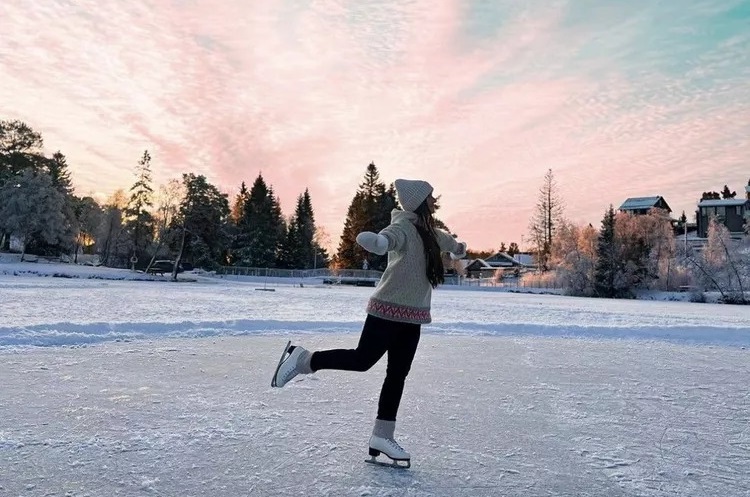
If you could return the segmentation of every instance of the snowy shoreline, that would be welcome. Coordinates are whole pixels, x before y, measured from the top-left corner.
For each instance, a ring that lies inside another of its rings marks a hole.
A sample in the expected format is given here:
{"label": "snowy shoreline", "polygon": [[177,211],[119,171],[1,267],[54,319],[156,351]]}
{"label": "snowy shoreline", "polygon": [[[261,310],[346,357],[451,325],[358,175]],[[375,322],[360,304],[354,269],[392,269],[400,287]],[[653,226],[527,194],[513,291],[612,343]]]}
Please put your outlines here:
{"label": "snowy shoreline", "polygon": [[[18,263],[0,265],[0,351],[29,347],[83,346],[112,341],[127,341],[164,338],[192,338],[217,336],[322,333],[357,333],[361,328],[366,302],[373,289],[325,285],[319,279],[231,277],[225,278],[196,273],[178,275],[192,282],[175,286],[168,277],[148,276],[149,282],[137,281],[144,275],[127,270],[56,264],[20,264],[26,272],[17,275]],[[680,302],[667,299],[643,300],[615,300],[513,292],[484,288],[445,285],[434,292],[433,323],[424,327],[424,333],[458,335],[567,337],[589,339],[660,340],[694,344],[750,347],[750,311],[747,307]],[[41,275],[56,275],[65,270],[79,278],[32,277],[28,266]]]}

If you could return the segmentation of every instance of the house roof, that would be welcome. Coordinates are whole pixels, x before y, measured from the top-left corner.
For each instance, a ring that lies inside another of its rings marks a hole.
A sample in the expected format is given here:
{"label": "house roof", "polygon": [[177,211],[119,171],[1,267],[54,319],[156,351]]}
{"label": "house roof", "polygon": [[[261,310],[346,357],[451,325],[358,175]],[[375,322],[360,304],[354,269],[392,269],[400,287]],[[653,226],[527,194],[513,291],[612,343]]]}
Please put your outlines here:
{"label": "house roof", "polygon": [[520,264],[528,266],[533,266],[535,263],[534,257],[532,255],[528,254],[516,254],[515,256],[514,254],[514,259],[520,263]]}
{"label": "house roof", "polygon": [[698,207],[706,207],[729,206],[734,206],[743,205],[749,201],[746,199],[712,199],[708,200],[703,200],[699,202]]}
{"label": "house roof", "polygon": [[519,261],[515,260],[514,258],[503,252],[498,252],[485,260],[488,264],[503,265],[510,265],[519,264]]}
{"label": "house roof", "polygon": [[636,210],[647,209],[655,207],[661,199],[664,203],[668,207],[662,196],[653,196],[651,197],[639,197],[629,198],[620,206],[619,210]]}
{"label": "house roof", "polygon": [[473,270],[482,269],[498,269],[512,267],[513,265],[512,263],[505,261],[501,262],[495,261],[489,261],[482,259],[475,259],[465,268],[473,268]]}

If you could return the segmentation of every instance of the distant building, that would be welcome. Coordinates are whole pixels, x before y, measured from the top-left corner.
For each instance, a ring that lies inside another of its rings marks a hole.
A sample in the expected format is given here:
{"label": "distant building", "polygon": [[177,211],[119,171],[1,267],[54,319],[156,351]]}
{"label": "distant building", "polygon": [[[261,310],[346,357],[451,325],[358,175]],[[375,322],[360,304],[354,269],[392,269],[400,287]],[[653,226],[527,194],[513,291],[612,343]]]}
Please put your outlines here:
{"label": "distant building", "polygon": [[503,252],[499,252],[494,255],[486,259],[476,259],[470,262],[465,268],[467,276],[475,278],[480,277],[482,278],[493,277],[499,273],[514,272],[514,273],[530,266],[513,257]]}
{"label": "distant building", "polygon": [[513,259],[520,263],[521,265],[526,266],[531,268],[536,267],[536,258],[533,254],[529,253],[522,252],[514,255]]}
{"label": "distant building", "polygon": [[671,209],[662,196],[655,196],[651,197],[642,197],[628,198],[619,208],[619,212],[625,212],[637,215],[645,215],[652,209],[656,208],[664,210],[671,214]]}
{"label": "distant building", "polygon": [[747,198],[743,199],[711,199],[701,200],[698,205],[698,210],[696,216],[698,227],[698,236],[703,238],[707,237],[709,223],[711,218],[715,218],[720,222],[725,225],[733,237],[739,237],[744,235],[744,230],[745,224],[750,213],[750,191]]}

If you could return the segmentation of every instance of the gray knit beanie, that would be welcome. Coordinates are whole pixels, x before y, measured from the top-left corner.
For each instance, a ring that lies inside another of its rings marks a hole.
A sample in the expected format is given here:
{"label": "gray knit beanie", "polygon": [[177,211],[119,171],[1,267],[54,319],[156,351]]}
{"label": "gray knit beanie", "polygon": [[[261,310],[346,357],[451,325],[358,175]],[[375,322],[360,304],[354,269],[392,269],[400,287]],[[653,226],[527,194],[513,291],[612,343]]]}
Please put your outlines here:
{"label": "gray knit beanie", "polygon": [[417,180],[397,179],[394,183],[399,203],[405,211],[414,212],[419,206],[433,191],[433,188],[427,181]]}

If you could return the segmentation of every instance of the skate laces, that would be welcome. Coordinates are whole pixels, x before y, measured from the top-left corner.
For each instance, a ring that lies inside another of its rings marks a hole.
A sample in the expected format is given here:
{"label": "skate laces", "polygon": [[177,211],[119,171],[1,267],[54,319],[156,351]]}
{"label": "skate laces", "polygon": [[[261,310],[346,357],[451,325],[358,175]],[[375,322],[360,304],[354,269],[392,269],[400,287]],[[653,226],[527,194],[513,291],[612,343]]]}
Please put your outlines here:
{"label": "skate laces", "polygon": [[[282,379],[285,383],[287,382],[295,376],[296,376],[297,366],[295,361],[294,367],[285,372]],[[290,356],[287,360],[291,360],[291,354]]]}
{"label": "skate laces", "polygon": [[406,451],[398,444],[398,442],[393,438],[385,438],[386,442],[393,448],[399,451],[404,452]]}

